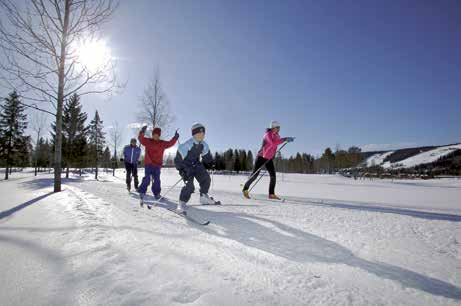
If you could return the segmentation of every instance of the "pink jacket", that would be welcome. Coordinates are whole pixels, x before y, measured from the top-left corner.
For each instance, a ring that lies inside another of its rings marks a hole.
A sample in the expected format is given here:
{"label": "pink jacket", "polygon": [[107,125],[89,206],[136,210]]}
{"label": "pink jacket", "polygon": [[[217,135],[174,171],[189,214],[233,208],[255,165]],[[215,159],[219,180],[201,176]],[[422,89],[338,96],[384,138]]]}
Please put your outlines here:
{"label": "pink jacket", "polygon": [[268,131],[264,136],[262,146],[259,152],[258,151],[258,156],[260,156],[266,159],[272,159],[274,156],[277,150],[277,146],[285,142],[285,138],[281,138],[278,134],[279,133],[273,133],[272,131]]}

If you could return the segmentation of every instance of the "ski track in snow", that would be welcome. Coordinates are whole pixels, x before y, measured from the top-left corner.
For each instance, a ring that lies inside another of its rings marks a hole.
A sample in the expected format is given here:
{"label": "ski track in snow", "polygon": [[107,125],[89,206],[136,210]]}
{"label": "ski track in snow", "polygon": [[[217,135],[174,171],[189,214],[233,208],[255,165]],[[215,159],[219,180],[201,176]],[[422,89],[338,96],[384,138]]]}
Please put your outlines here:
{"label": "ski track in snow", "polygon": [[[136,194],[127,194],[121,170],[115,177],[103,174],[98,182],[89,175],[64,180],[63,193],[51,194],[51,175],[0,183],[2,195],[0,210],[0,269],[6,277],[1,280],[0,304],[17,305],[300,305],[459,305],[461,301],[461,209],[452,199],[461,194],[459,182],[425,182],[415,186],[410,180],[394,183],[374,182],[354,182],[347,179],[328,176],[307,176],[291,175],[278,182],[278,189],[288,195],[285,203],[257,200],[244,200],[239,192],[239,184],[245,177],[214,177],[212,195],[223,202],[222,206],[198,206],[198,195],[192,197],[189,214],[212,220],[209,226],[195,225],[161,207],[140,208]],[[419,208],[417,201],[407,199],[405,207],[391,197],[395,194],[420,192],[428,198],[446,197],[440,210],[426,203]],[[164,191],[178,179],[175,172],[164,169],[163,180]],[[262,194],[267,185],[264,179],[254,192]],[[318,194],[299,189],[301,183],[308,188],[316,189]],[[177,199],[179,187],[169,193],[168,198]],[[369,192],[380,189],[389,192],[387,199],[382,193]],[[323,188],[329,191],[328,197],[321,193]],[[363,197],[357,202],[357,189]]]}

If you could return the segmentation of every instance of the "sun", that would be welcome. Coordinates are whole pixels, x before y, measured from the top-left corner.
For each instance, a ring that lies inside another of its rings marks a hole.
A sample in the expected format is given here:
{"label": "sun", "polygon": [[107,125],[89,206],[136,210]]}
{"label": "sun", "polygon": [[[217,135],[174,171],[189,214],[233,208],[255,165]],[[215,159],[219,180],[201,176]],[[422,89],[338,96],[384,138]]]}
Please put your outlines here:
{"label": "sun", "polygon": [[112,55],[111,50],[106,41],[101,39],[102,40],[88,40],[80,44],[77,48],[77,54],[78,62],[87,69],[92,72],[95,72],[99,70],[104,68],[112,59]]}

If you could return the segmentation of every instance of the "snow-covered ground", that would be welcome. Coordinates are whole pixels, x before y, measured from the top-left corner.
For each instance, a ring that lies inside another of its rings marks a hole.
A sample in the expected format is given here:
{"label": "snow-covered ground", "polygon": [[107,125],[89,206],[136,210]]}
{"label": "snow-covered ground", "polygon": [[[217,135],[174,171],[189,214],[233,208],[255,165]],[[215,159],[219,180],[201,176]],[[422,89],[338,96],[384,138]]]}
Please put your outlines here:
{"label": "snow-covered ground", "polygon": [[[212,194],[223,202],[223,206],[198,206],[198,195],[193,195],[189,214],[212,221],[209,226],[197,226],[161,207],[150,210],[139,208],[136,195],[125,192],[123,173],[120,169],[114,177],[103,174],[98,182],[89,175],[64,180],[63,193],[52,194],[52,175],[24,176],[0,183],[0,305],[346,305],[461,305],[461,180],[455,179],[420,181],[385,181],[353,180],[337,176],[279,174],[277,192],[288,199],[284,203],[241,199],[240,190],[244,176],[214,176]],[[164,169],[163,185],[164,191],[179,179],[175,171]],[[263,198],[268,186],[265,177],[252,193],[258,198]],[[168,197],[175,200],[179,193],[179,186]]]}
{"label": "snow-covered ground", "polygon": [[461,150],[461,144],[452,145],[440,147],[424,152],[422,152],[413,156],[398,162],[394,163],[388,162],[390,161],[384,162],[387,157],[391,155],[395,151],[390,151],[388,152],[375,154],[369,157],[365,162],[368,167],[377,166],[381,166],[385,168],[411,168],[420,165],[431,163],[436,161],[442,157],[446,156],[454,151]]}

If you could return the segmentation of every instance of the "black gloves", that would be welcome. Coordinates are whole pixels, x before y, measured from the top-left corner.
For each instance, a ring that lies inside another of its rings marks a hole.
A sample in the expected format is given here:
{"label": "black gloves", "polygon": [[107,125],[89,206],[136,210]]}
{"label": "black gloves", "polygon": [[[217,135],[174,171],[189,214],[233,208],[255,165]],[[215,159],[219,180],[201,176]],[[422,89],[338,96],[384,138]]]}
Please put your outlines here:
{"label": "black gloves", "polygon": [[178,139],[179,138],[179,134],[177,129],[174,136],[175,139]]}
{"label": "black gloves", "polygon": [[120,161],[123,162],[124,160],[124,158],[120,158]]}
{"label": "black gloves", "polygon": [[147,130],[147,126],[143,126],[141,130],[141,132],[143,135],[146,131]]}

